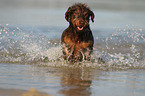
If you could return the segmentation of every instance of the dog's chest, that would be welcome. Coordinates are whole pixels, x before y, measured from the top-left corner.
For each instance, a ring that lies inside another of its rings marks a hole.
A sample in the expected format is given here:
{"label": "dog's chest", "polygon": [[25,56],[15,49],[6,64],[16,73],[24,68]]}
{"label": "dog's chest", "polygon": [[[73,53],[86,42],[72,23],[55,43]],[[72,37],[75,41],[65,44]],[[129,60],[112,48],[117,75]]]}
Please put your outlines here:
{"label": "dog's chest", "polygon": [[86,48],[90,46],[90,41],[87,42],[83,40],[85,38],[67,38],[65,41],[66,44],[71,47],[72,46],[74,46],[82,48]]}

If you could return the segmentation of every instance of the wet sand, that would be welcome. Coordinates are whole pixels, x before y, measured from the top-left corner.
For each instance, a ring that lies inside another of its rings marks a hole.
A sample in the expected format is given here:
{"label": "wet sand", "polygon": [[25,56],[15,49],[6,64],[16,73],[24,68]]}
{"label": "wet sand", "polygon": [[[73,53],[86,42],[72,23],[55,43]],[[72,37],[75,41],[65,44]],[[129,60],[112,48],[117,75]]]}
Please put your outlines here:
{"label": "wet sand", "polygon": [[45,93],[40,92],[39,93],[36,89],[32,88],[28,91],[21,90],[15,89],[4,89],[0,88],[0,96],[52,96]]}

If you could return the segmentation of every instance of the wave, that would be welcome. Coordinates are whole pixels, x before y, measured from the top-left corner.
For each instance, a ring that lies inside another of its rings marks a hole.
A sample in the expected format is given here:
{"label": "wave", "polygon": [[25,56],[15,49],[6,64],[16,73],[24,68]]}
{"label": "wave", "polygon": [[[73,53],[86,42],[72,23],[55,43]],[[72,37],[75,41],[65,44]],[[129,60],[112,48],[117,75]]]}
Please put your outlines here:
{"label": "wave", "polygon": [[[51,35],[49,37],[48,34],[52,34],[52,33],[41,32],[42,34],[33,31],[36,31],[36,29],[32,30],[31,28],[19,27],[18,27],[6,25],[4,26],[0,26],[0,62],[3,63],[11,63],[32,64],[37,64],[42,66],[46,66],[65,67],[65,66],[70,67],[89,67],[98,68],[104,70],[123,70],[135,68],[145,68],[145,62],[144,64],[145,58],[145,35],[143,30],[139,28],[126,26],[128,27],[124,28],[119,28],[114,32],[110,35],[107,36],[103,38],[96,37],[95,41],[94,52],[93,52],[91,61],[87,61],[79,62],[75,64],[71,64],[68,62],[63,60],[61,56],[62,56],[62,53],[60,43],[60,39],[56,38],[51,38]],[[105,63],[100,62],[98,58],[102,58],[105,62]],[[30,29],[31,30],[26,30],[26,29]],[[49,30],[49,32],[53,31]],[[61,33],[58,34],[61,35]]]}

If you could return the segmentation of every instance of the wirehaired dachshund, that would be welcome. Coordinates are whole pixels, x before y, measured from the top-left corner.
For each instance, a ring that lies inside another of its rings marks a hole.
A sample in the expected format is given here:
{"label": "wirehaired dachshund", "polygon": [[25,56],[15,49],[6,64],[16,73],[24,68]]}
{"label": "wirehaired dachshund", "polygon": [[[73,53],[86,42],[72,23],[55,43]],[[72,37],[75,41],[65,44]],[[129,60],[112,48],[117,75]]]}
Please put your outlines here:
{"label": "wirehaired dachshund", "polygon": [[77,61],[90,60],[90,56],[92,52],[94,43],[94,38],[91,30],[89,24],[90,19],[91,17],[91,21],[94,22],[94,14],[89,8],[86,4],[77,3],[72,6],[68,8],[67,12],[65,14],[65,18],[69,23],[69,27],[63,31],[65,32],[62,33],[61,40],[63,54],[63,58],[66,60],[71,61]]}

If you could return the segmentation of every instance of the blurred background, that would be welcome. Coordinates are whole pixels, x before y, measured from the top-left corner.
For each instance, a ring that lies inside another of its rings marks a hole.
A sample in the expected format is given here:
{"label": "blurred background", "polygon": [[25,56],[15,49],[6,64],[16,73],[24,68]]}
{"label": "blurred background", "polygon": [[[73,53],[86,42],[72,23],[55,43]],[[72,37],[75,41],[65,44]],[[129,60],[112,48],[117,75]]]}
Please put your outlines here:
{"label": "blurred background", "polygon": [[145,0],[0,0],[1,8],[5,7],[10,8],[64,8],[69,6],[73,4],[73,3],[80,2],[86,3],[91,6],[91,8],[96,9],[100,9],[109,10],[107,9],[116,10],[124,10],[124,11],[128,10],[132,11],[130,10],[136,11],[134,10],[139,11],[144,11],[145,9],[145,5],[144,7],[145,1]]}
{"label": "blurred background", "polygon": [[145,18],[145,0],[0,0],[0,24],[5,24],[20,25],[24,25],[43,26],[56,26],[65,27],[69,24],[67,24],[65,18],[64,20],[64,15],[68,7],[75,3],[79,2],[86,3],[91,9],[95,14],[95,23],[91,25],[93,29],[94,28],[107,28],[120,27],[128,25],[132,25],[140,27],[144,29],[145,21],[144,16]]}

